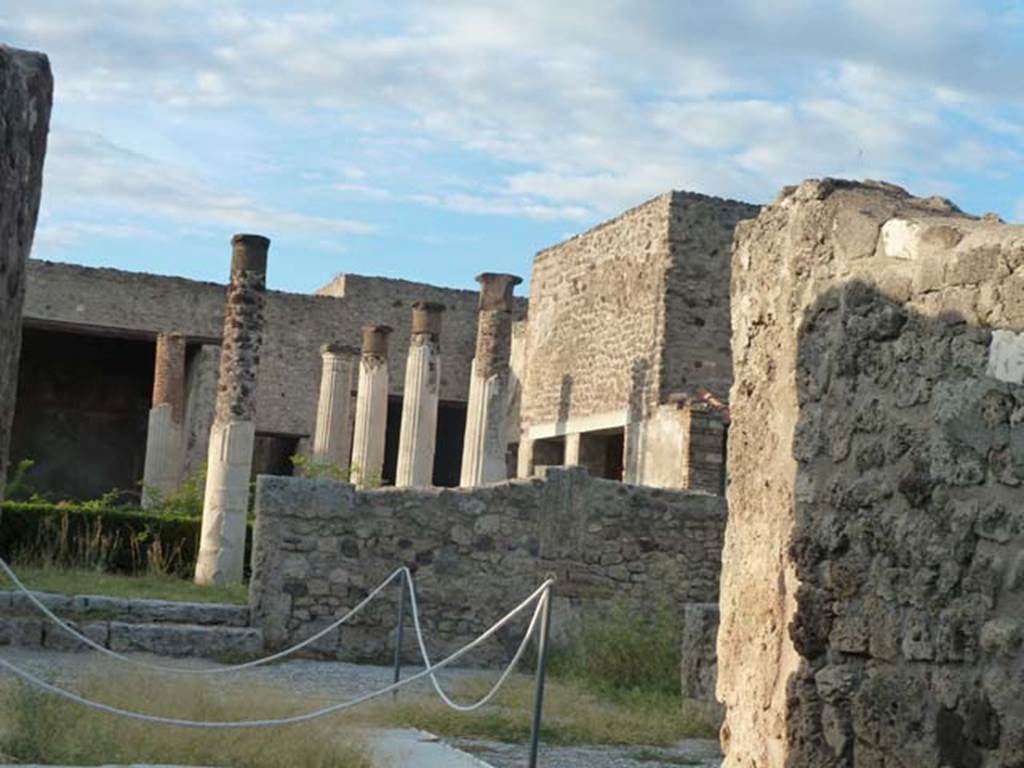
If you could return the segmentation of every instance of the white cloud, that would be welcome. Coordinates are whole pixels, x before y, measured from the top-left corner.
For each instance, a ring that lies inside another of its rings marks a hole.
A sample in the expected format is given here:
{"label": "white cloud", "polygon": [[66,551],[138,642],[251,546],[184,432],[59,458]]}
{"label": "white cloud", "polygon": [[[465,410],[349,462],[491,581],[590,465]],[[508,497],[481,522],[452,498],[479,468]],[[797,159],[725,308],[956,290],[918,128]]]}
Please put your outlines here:
{"label": "white cloud", "polygon": [[[607,214],[669,188],[681,187],[762,201],[801,177],[827,174],[886,177],[905,184],[959,174],[1021,173],[1024,93],[1019,86],[1020,45],[1007,31],[1022,16],[1019,2],[989,13],[967,0],[906,0],[896,13],[890,0],[778,0],[698,2],[609,0],[516,0],[454,0],[441,4],[331,3],[331,11],[303,12],[269,3],[222,0],[212,12],[204,2],[89,0],[71,20],[59,0],[16,0],[0,22],[0,34],[36,41],[53,54],[60,100],[73,105],[142,105],[180,116],[209,115],[264,120],[266,133],[287,144],[295,126],[318,125],[315,136],[353,137],[346,147],[372,153],[373,174],[329,165],[291,175],[310,181],[323,171],[325,185],[339,195],[379,202],[410,200],[454,211],[576,221]],[[109,153],[87,174],[71,160],[52,183],[58,194],[82,199],[100,197],[181,220],[270,222],[284,229],[310,227],[329,232],[366,231],[358,224],[282,211],[210,184],[170,163],[158,165]],[[453,186],[427,158],[443,149],[476,159],[491,177]]]}
{"label": "white cloud", "polygon": [[372,229],[363,222],[307,215],[270,206],[248,195],[213,187],[197,176],[114,144],[98,134],[57,128],[51,134],[45,168],[45,188],[56,187],[59,192],[58,203],[63,206],[74,203],[84,208],[98,206],[148,217],[163,217],[192,227],[215,226],[233,231],[254,230],[269,234],[303,232],[345,235],[368,233]]}

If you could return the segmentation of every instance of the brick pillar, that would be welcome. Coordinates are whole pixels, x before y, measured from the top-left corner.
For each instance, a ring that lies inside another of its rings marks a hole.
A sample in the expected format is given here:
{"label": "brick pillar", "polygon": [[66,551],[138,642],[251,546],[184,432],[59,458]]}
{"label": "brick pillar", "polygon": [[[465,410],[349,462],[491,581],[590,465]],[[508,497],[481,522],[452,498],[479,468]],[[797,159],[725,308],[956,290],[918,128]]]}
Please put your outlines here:
{"label": "brick pillar", "polygon": [[0,132],[0,499],[2,499],[7,469],[10,432],[14,414],[21,340],[21,320],[25,283],[24,265],[31,249],[40,201],[43,168],[52,99],[53,82],[48,60],[44,55],[17,50],[0,45],[0,122],[6,128]]}
{"label": "brick pillar", "polygon": [[394,329],[384,325],[368,325],[363,327],[363,346],[360,362],[352,456],[352,480],[357,487],[363,488],[380,484],[383,469],[385,449],[389,387],[388,362],[388,338]]}
{"label": "brick pillar", "polygon": [[396,479],[396,486],[424,487],[432,484],[436,438],[441,372],[440,346],[439,342],[444,305],[427,302],[417,302],[413,307],[412,330],[403,395],[403,408]]}
{"label": "brick pillar", "polygon": [[184,477],[184,429],[186,337],[179,333],[162,333],[157,336],[152,404],[149,414],[142,493],[142,507],[147,508],[178,489]]}
{"label": "brick pillar", "polygon": [[506,479],[508,474],[506,456],[508,440],[506,432],[509,393],[513,295],[514,287],[522,282],[521,278],[506,274],[483,273],[476,278],[481,285],[476,350],[472,366],[461,476],[461,486],[474,486]]}
{"label": "brick pillar", "polygon": [[238,583],[242,580],[244,563],[246,523],[255,434],[255,397],[264,319],[265,285],[269,239],[256,235],[235,235],[232,239],[231,279],[228,286],[214,422],[210,435],[201,541],[196,570],[196,582],[202,584]]}
{"label": "brick pillar", "polygon": [[355,347],[334,342],[321,347],[322,372],[316,424],[311,454],[312,462],[319,464],[328,464],[344,469],[349,468],[352,445],[352,393],[360,351]]}

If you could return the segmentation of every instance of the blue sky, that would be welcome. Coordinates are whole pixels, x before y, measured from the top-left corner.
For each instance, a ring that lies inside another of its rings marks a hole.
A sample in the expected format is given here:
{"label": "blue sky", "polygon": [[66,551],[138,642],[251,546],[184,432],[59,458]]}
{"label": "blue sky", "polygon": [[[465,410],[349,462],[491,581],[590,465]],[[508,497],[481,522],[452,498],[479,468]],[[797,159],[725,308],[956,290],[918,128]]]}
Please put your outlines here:
{"label": "blue sky", "polygon": [[823,175],[887,179],[921,195],[944,194],[972,213],[996,212],[1009,220],[1024,220],[1024,1],[896,0],[558,0],[401,2],[174,0],[5,0],[0,9],[0,41],[49,53],[58,84],[35,257],[224,281],[230,234],[241,230],[272,237],[269,284],[277,289],[310,291],[340,272],[386,275],[468,288],[480,271],[511,271],[527,277],[534,252],[672,187],[765,203],[784,185]]}

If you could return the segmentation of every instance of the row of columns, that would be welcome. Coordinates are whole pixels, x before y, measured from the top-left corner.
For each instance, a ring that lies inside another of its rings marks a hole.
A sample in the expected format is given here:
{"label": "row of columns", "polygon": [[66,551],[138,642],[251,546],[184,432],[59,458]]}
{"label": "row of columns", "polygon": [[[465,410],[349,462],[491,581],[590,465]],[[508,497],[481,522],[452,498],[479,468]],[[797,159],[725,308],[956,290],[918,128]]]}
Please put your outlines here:
{"label": "row of columns", "polygon": [[[222,338],[214,420],[210,430],[202,529],[195,578],[199,584],[233,583],[242,580],[250,480],[255,439],[255,395],[264,319],[266,267],[270,240],[257,235],[236,235],[232,240],[232,261]],[[361,488],[380,483],[384,462],[389,390],[388,349],[392,328],[384,325],[365,325],[360,349],[333,341],[321,347],[322,369],[317,413],[310,458],[312,462],[351,468],[351,481]],[[507,437],[505,427],[509,395],[513,289],[522,280],[512,275],[485,273],[476,278],[481,285],[477,339],[468,402],[461,484],[467,486],[505,479]],[[396,479],[397,487],[420,487],[432,484],[440,397],[442,304],[420,301],[413,306],[412,329],[406,371]],[[184,480],[186,443],[185,416],[186,337],[178,333],[161,333],[157,338],[152,407],[149,416],[143,487],[143,505],[149,507],[177,489]],[[353,416],[351,395],[354,383],[357,394]]]}

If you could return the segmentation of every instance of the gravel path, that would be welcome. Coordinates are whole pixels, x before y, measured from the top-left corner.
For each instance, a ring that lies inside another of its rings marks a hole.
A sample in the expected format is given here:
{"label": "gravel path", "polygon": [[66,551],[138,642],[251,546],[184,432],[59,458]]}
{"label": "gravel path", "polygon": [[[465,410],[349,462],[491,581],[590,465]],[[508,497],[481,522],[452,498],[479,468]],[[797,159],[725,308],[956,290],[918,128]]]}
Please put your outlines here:
{"label": "gravel path", "polygon": [[[378,690],[392,682],[393,670],[387,667],[296,659],[243,671],[227,676],[234,681],[251,681],[270,685],[301,694],[330,697],[341,700]],[[546,768],[670,768],[674,766],[694,766],[698,768],[719,768],[722,759],[715,741],[688,740],[672,748],[550,747],[542,745],[541,764]],[[40,676],[58,681],[70,681],[93,670],[109,668],[107,662],[99,653],[68,653],[7,646],[1,650],[4,658]],[[454,746],[472,754],[496,768],[521,768],[525,763],[526,747],[482,740],[461,739],[452,741]],[[156,663],[186,665],[190,667],[215,668],[217,663],[199,660],[182,661],[137,654],[137,658]],[[443,672],[443,679],[481,675],[480,670],[451,669]],[[425,680],[410,685],[409,690],[428,691],[429,683]],[[403,676],[411,675],[422,667],[409,666],[404,669]]]}

